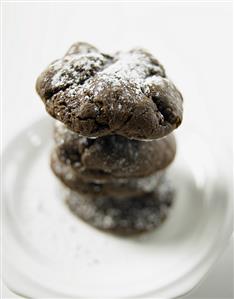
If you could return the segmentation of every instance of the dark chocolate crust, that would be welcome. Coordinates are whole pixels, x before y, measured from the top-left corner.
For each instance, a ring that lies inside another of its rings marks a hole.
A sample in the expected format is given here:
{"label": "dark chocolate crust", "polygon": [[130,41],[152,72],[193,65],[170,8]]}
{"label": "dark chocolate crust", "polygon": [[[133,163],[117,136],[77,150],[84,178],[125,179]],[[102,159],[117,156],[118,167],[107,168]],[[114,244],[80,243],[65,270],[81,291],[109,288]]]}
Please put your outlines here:
{"label": "dark chocolate crust", "polygon": [[167,135],[179,126],[182,120],[183,109],[182,104],[183,100],[181,94],[172,82],[167,78],[163,66],[150,53],[142,49],[134,49],[128,52],[118,52],[113,55],[104,54],[91,45],[84,43],[75,43],[64,57],[53,62],[47,68],[39,77],[36,84],[36,90],[45,104],[46,109],[51,116],[65,124],[69,129],[86,137],[98,137],[111,134],[116,134],[135,139],[156,139]]}
{"label": "dark chocolate crust", "polygon": [[138,196],[151,192],[160,184],[164,177],[164,172],[158,172],[148,177],[144,178],[137,178],[119,179],[103,181],[85,181],[76,173],[72,167],[60,161],[57,157],[55,152],[52,152],[51,159],[51,168],[54,173],[65,186],[84,195],[100,197],[107,196],[118,198]]}
{"label": "dark chocolate crust", "polygon": [[166,218],[173,201],[174,193],[168,182],[164,182],[154,191],[156,192],[149,193],[139,197],[125,198],[120,199],[118,198],[102,197],[96,198],[84,197],[73,191],[70,191],[66,200],[69,207],[74,214],[93,226],[99,229],[119,234],[134,234],[152,230],[160,225]]}
{"label": "dark chocolate crust", "polygon": [[146,142],[146,141],[133,140],[117,135],[112,135],[94,139],[79,136],[78,134],[69,130],[62,124],[57,122],[55,127],[54,136],[56,147],[56,152],[59,160],[64,163],[72,167],[75,172],[84,180],[99,179],[124,178],[135,177],[145,177],[165,168],[173,161],[176,151],[176,144],[175,137],[171,134],[161,139]]}

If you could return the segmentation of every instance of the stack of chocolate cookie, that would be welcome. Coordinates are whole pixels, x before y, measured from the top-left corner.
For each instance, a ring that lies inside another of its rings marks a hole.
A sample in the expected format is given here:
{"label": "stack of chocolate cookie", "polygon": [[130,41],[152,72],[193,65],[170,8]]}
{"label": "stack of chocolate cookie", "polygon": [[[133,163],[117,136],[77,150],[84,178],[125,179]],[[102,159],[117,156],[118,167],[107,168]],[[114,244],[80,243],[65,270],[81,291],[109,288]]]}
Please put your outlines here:
{"label": "stack of chocolate cookie", "polygon": [[74,213],[97,228],[120,233],[134,233],[149,230],[159,225],[165,218],[173,199],[172,189],[166,180],[165,169],[173,161],[176,151],[175,138],[171,132],[180,125],[182,118],[182,96],[173,84],[166,76],[164,68],[153,56],[143,49],[135,49],[128,52],[119,52],[114,55],[103,54],[94,47],[85,43],[76,43],[69,50],[63,58],[55,61],[41,74],[37,81],[37,91],[44,103],[49,114],[57,120],[54,132],[55,146],[51,158],[51,166],[54,173],[70,190],[67,200],[68,205]]}

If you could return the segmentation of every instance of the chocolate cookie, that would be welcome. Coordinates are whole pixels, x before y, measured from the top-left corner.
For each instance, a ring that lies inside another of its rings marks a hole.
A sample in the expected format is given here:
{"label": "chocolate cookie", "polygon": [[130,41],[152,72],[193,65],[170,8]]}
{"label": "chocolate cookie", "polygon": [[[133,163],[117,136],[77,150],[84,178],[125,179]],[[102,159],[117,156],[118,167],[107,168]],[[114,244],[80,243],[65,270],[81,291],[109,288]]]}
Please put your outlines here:
{"label": "chocolate cookie", "polygon": [[95,179],[125,178],[132,177],[145,177],[165,168],[173,161],[176,151],[176,144],[174,136],[171,134],[161,139],[150,141],[148,142],[128,139],[122,136],[116,135],[105,136],[100,138],[93,139],[82,137],[66,128],[63,124],[57,122],[55,128],[54,135],[56,146],[56,150],[59,160],[71,166],[77,172],[79,176],[86,180]]}
{"label": "chocolate cookie", "polygon": [[116,233],[125,234],[133,234],[151,230],[160,225],[167,216],[168,212],[173,200],[173,191],[168,183],[164,182],[159,186],[155,192],[149,193],[143,196],[139,197],[124,198],[120,199],[105,197],[92,198],[88,197],[84,197],[73,191],[70,191],[67,197],[67,203],[72,212],[96,228]]}
{"label": "chocolate cookie", "polygon": [[36,89],[45,104],[46,109],[51,116],[64,123],[67,127],[75,132],[87,137],[98,137],[111,134],[116,134],[135,139],[156,139],[167,135],[181,124],[183,111],[182,104],[183,100],[181,94],[174,85],[166,76],[164,68],[150,53],[142,49],[134,49],[128,52],[118,52],[113,55],[104,54],[91,45],[84,43],[75,43],[64,57],[50,64],[37,80]]}
{"label": "chocolate cookie", "polygon": [[56,153],[53,151],[51,158],[51,167],[55,175],[68,187],[73,190],[85,195],[101,197],[99,196],[108,196],[118,198],[126,197],[139,196],[146,193],[151,192],[160,184],[164,176],[164,172],[158,172],[148,177],[144,178],[117,179],[105,181],[100,182],[99,180],[90,182],[91,181],[85,181],[76,173],[72,167],[62,162],[56,157]]}

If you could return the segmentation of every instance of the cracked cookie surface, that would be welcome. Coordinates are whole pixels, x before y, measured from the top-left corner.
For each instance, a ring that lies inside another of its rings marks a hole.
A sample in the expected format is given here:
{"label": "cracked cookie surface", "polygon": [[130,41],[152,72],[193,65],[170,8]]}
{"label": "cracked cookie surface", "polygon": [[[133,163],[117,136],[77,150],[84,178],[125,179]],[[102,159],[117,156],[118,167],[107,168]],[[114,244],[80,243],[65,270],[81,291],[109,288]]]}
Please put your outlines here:
{"label": "cracked cookie surface", "polygon": [[37,91],[45,104],[46,109],[51,116],[65,124],[69,129],[86,137],[98,137],[112,134],[116,134],[135,139],[156,139],[167,135],[181,124],[183,111],[182,104],[183,100],[181,95],[175,86],[166,76],[164,68],[153,56],[143,49],[134,49],[128,52],[118,52],[113,55],[104,54],[91,45],[84,43],[75,43],[63,58],[55,61],[39,76],[36,86]]}
{"label": "cracked cookie surface", "polygon": [[85,180],[98,179],[103,180],[119,178],[140,177],[145,177],[165,168],[173,161],[176,153],[176,143],[174,135],[171,134],[163,138],[147,142],[143,141],[128,139],[119,135],[115,135],[105,136],[100,138],[92,139],[80,136],[66,128],[62,123],[56,122],[54,131],[55,149],[59,160],[72,168],[74,172]]}

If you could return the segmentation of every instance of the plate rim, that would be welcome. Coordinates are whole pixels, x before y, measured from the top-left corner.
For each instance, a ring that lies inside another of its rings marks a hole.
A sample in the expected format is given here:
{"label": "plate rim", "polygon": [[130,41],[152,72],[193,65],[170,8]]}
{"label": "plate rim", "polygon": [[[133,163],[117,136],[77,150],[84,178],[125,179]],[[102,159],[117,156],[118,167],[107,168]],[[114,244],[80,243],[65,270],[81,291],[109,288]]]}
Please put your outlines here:
{"label": "plate rim", "polygon": [[[203,260],[203,268],[201,264],[200,267],[200,272],[198,274],[194,273],[186,274],[186,278],[183,284],[181,284],[181,288],[176,291],[175,290],[171,293],[167,290],[162,293],[163,297],[170,298],[176,298],[190,292],[198,283],[202,281],[202,280],[210,269],[215,263],[221,255],[224,250],[231,239],[233,230],[232,223],[232,219],[233,215],[232,211],[229,211],[229,217],[227,218],[227,222],[225,226],[223,224],[222,235],[222,242],[220,242],[220,246],[218,246],[211,256],[211,251],[207,253],[210,254],[209,260],[208,258],[205,265]],[[35,126],[46,120],[48,124],[50,121],[45,117],[40,118],[40,119],[33,122],[17,133],[7,144],[3,149],[1,155],[1,159],[3,162],[3,157],[7,155],[7,150],[19,135],[26,131],[33,126]],[[153,298],[151,296],[157,294],[155,289],[151,291],[147,292],[134,296],[127,297],[123,296],[120,298],[143,298],[140,296],[144,296],[144,298]],[[3,280],[10,289],[14,291],[14,290],[18,293],[23,294],[23,292],[17,290],[11,285],[10,280],[6,279],[5,275],[3,273]],[[228,198],[227,200],[228,206],[231,206],[232,188],[230,188],[227,196]],[[13,274],[15,270],[11,264],[10,268],[11,268],[10,272]],[[22,279],[21,284],[25,283],[24,279]],[[192,278],[195,276],[197,275],[197,278]],[[176,280],[173,284],[178,282]],[[9,268],[9,262],[7,266]],[[84,296],[79,298],[85,298]]]}

